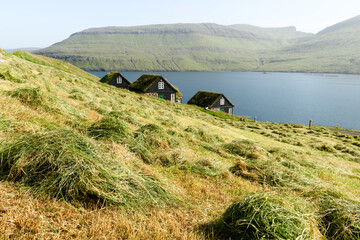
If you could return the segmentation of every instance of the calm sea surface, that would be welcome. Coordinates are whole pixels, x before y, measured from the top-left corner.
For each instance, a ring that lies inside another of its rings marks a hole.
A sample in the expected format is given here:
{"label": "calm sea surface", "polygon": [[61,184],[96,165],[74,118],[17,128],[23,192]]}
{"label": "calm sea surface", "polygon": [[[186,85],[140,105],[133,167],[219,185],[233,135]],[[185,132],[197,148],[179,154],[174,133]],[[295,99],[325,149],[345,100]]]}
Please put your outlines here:
{"label": "calm sea surface", "polygon": [[[360,75],[324,74],[282,73],[229,72],[153,72],[149,74],[158,74],[162,75],[179,88],[183,95],[183,103],[187,102],[198,90],[211,91],[223,93],[230,99],[235,106],[234,113],[236,115],[248,116],[252,118],[256,117],[260,121],[308,124],[311,118],[314,125],[340,126],[341,127],[360,130]],[[122,74],[132,82],[142,75],[144,72],[122,72]],[[102,78],[107,72],[89,72]]]}

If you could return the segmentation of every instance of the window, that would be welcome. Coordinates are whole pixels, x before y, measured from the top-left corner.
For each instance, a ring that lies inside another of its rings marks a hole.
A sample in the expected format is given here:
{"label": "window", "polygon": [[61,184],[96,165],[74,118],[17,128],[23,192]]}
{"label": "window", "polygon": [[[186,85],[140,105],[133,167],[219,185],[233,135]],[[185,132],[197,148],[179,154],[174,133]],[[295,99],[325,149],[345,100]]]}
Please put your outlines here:
{"label": "window", "polygon": [[225,105],[225,100],[223,96],[220,100],[220,105]]}
{"label": "window", "polygon": [[117,78],[117,84],[122,84],[122,79],[119,75]]}
{"label": "window", "polygon": [[175,94],[171,94],[171,102],[175,102]]}
{"label": "window", "polygon": [[160,81],[158,83],[158,89],[164,89],[164,82]]}

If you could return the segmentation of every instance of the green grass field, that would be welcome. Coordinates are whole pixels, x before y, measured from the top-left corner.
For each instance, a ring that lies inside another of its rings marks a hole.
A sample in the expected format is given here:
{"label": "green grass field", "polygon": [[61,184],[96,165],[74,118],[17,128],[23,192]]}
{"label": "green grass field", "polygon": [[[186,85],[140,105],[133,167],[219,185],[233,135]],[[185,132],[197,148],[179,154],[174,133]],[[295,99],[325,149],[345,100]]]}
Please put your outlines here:
{"label": "green grass field", "polygon": [[359,207],[360,203],[360,136],[347,132],[316,125],[310,129],[306,126],[294,124],[255,122],[240,117],[206,111],[194,106],[177,104],[115,88],[99,82],[98,78],[60,61],[23,52],[4,55],[5,62],[0,65],[0,239],[7,239],[358,239],[360,231]]}

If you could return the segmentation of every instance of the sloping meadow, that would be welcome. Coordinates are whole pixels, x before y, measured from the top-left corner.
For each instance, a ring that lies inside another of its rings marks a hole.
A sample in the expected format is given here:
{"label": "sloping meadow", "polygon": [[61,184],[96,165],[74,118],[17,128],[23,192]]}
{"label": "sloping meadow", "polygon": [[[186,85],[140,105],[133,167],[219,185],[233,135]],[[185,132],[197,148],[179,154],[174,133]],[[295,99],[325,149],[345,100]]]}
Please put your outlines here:
{"label": "sloping meadow", "polygon": [[[114,209],[135,210],[146,214],[149,210],[169,212],[179,209],[184,216],[171,217],[167,223],[171,226],[179,226],[196,238],[237,239],[357,239],[359,235],[359,210],[360,137],[331,131],[323,127],[308,128],[302,125],[265,123],[254,122],[221,114],[209,114],[196,107],[178,104],[117,89],[88,78],[86,74],[76,75],[62,70],[58,61],[53,66],[50,59],[39,63],[39,58],[22,54],[21,59],[13,55],[6,55],[4,64],[0,65],[0,178],[5,183],[14,182],[35,197],[45,196],[72,204],[75,208],[100,209],[110,207]],[[160,237],[159,233],[152,235],[144,229],[140,233],[149,238]],[[186,234],[177,233],[176,237],[185,239]],[[165,238],[176,238],[170,231]],[[148,221],[160,221],[155,216]],[[59,237],[72,237],[60,233]],[[188,220],[179,222],[186,215]]]}

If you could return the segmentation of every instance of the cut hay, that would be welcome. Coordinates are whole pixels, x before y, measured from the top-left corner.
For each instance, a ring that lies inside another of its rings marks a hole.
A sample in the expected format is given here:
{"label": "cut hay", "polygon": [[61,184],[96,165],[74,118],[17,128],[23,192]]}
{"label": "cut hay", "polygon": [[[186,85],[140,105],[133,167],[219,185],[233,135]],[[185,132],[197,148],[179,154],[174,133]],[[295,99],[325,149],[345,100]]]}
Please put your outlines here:
{"label": "cut hay", "polygon": [[8,71],[0,73],[0,79],[2,80],[6,80],[12,82],[18,83],[22,83],[24,82],[20,79],[13,76],[12,75],[10,71],[8,69]]}
{"label": "cut hay", "polygon": [[345,200],[341,199],[336,199],[329,197],[324,197],[321,201],[320,206],[321,210],[319,214],[319,224],[320,228],[325,236],[329,239],[360,239],[360,205],[351,203]]}
{"label": "cut hay", "polygon": [[3,142],[0,146],[0,175],[3,180],[14,181],[31,187],[35,193],[44,193],[50,196],[68,201],[75,202],[130,205],[136,205],[140,206],[148,204],[158,205],[168,201],[172,198],[153,178],[130,170],[119,161],[113,161],[99,154],[96,147],[86,139],[68,130],[58,130],[49,132],[33,134],[28,134],[16,137],[14,141],[10,140]]}
{"label": "cut hay", "polygon": [[126,124],[122,121],[110,116],[105,116],[100,120],[94,123],[89,127],[88,131],[89,135],[97,139],[108,139],[114,141],[118,141],[123,139],[128,133],[128,128]]}
{"label": "cut hay", "polygon": [[154,163],[156,159],[153,155],[154,152],[160,149],[168,148],[171,144],[169,137],[163,130],[163,129],[158,126],[154,124],[149,124],[141,126],[134,134],[134,139],[129,139],[127,143],[128,143],[130,150],[139,155],[143,159],[145,163],[152,164]]}
{"label": "cut hay", "polygon": [[239,176],[252,181],[256,181],[262,183],[264,183],[263,182],[265,175],[265,174],[262,170],[255,166],[251,164],[247,164],[241,160],[239,159],[235,165],[233,167],[229,168],[229,171],[236,176]]}
{"label": "cut hay", "polygon": [[259,158],[259,156],[256,151],[256,149],[253,142],[246,140],[234,140],[230,143],[224,144],[223,146],[224,150],[231,154],[238,156],[245,157],[243,158],[255,159]]}
{"label": "cut hay", "polygon": [[308,239],[310,230],[310,227],[303,214],[299,213],[291,202],[279,196],[272,194],[255,194],[245,199],[244,201],[235,203],[228,208],[214,228],[217,238],[226,239]]}
{"label": "cut hay", "polygon": [[45,98],[41,91],[40,92],[40,88],[19,88],[15,90],[8,92],[9,95],[14,98],[18,100],[24,104],[29,106],[33,108],[38,108],[39,106],[43,106],[44,102],[45,102]]}

